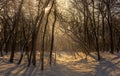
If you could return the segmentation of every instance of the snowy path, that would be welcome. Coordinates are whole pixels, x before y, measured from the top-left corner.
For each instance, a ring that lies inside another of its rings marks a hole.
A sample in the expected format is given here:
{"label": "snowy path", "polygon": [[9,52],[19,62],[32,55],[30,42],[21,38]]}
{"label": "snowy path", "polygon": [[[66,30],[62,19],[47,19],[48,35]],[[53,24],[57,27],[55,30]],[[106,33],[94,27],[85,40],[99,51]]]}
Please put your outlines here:
{"label": "snowy path", "polygon": [[41,72],[40,69],[39,63],[38,65],[37,63],[37,67],[32,66],[28,68],[25,63],[22,64],[18,66],[14,64],[6,63],[2,61],[0,61],[0,76],[120,76],[120,57],[119,55],[115,55],[107,54],[107,52],[105,56],[104,54],[101,56],[104,56],[100,62],[98,62],[94,59],[90,57],[88,57],[88,61],[78,58],[80,59],[73,59],[75,58],[71,56],[67,56],[65,55],[61,57],[57,57],[57,61],[56,66],[52,66],[52,68],[48,67],[45,67],[45,71]]}

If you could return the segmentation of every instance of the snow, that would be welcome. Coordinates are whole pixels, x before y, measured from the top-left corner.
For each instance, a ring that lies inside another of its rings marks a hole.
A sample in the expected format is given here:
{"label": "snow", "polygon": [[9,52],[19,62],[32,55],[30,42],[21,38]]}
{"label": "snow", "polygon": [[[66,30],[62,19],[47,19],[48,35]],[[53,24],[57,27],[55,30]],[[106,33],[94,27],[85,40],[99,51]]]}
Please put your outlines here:
{"label": "snow", "polygon": [[[8,57],[6,56],[4,56],[4,60],[1,56],[0,61],[0,76],[120,76],[120,54],[112,54],[105,52],[107,53],[101,53],[102,58],[101,61],[98,62],[96,59],[96,55],[95,54],[91,54],[91,55],[86,58],[88,59],[86,59],[84,54],[79,52],[80,56],[76,56],[76,58],[72,55],[64,53],[63,53],[58,54],[57,52],[57,56],[56,65],[52,65],[52,67],[50,67],[47,63],[45,66],[45,70],[43,71],[44,72],[40,71],[40,64],[38,60],[37,65],[36,67],[33,66],[27,67],[27,65],[24,59],[21,65],[17,65],[14,63],[8,63],[7,60]],[[17,54],[16,56],[18,56]]]}

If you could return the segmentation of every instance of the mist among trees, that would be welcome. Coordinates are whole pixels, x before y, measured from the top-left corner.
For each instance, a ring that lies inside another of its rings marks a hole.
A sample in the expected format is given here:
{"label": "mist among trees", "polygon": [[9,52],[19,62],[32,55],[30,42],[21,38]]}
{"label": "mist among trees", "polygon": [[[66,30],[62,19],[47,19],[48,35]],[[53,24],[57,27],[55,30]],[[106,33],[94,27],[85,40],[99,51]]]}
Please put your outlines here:
{"label": "mist among trees", "polygon": [[[103,53],[105,56],[107,52],[110,55],[120,54],[120,4],[120,0],[0,0],[0,56],[1,56],[0,60],[1,62],[5,60],[4,64],[5,63],[20,65],[24,63],[28,67],[33,66],[38,67],[38,63],[40,67],[39,71],[43,71],[44,70],[46,66],[52,67],[57,65],[57,55],[61,54],[61,55],[65,53],[75,58],[81,58],[81,53],[85,54],[84,56],[87,61],[88,56],[90,56],[94,53],[96,60],[96,62],[100,62],[103,58]],[[89,76],[88,74],[83,76]],[[7,56],[7,59],[4,57]],[[110,75],[106,75],[104,76],[108,76]],[[78,75],[75,76],[79,76],[79,73]],[[92,76],[94,76],[94,75],[89,75]],[[2,66],[1,63],[0,66]]]}

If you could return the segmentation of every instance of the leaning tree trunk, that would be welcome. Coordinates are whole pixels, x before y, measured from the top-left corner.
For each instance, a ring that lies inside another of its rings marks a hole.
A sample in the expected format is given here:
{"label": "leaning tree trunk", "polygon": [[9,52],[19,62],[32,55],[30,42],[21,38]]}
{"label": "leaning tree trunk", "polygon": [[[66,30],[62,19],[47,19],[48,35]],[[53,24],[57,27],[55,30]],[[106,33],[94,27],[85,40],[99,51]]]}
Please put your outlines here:
{"label": "leaning tree trunk", "polygon": [[50,56],[50,66],[52,63],[52,56],[54,45],[54,33],[56,20],[56,8],[54,11],[54,21],[52,27],[52,36],[51,43]]}
{"label": "leaning tree trunk", "polygon": [[41,58],[40,56],[41,60],[41,70],[44,70],[44,57],[45,45],[45,37],[47,29],[48,22],[49,20],[49,16],[53,7],[54,3],[54,0],[53,0],[51,4],[51,6],[49,10],[48,11],[47,16],[46,14],[46,19],[47,19],[45,23],[43,35],[42,40],[42,50],[40,54]]}

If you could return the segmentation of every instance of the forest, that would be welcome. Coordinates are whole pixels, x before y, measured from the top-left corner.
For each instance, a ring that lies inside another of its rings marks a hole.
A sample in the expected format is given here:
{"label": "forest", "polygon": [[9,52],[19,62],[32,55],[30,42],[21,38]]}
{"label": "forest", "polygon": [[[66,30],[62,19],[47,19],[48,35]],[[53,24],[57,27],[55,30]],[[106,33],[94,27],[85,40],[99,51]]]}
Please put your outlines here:
{"label": "forest", "polygon": [[0,0],[0,76],[120,76],[120,19],[120,0]]}

